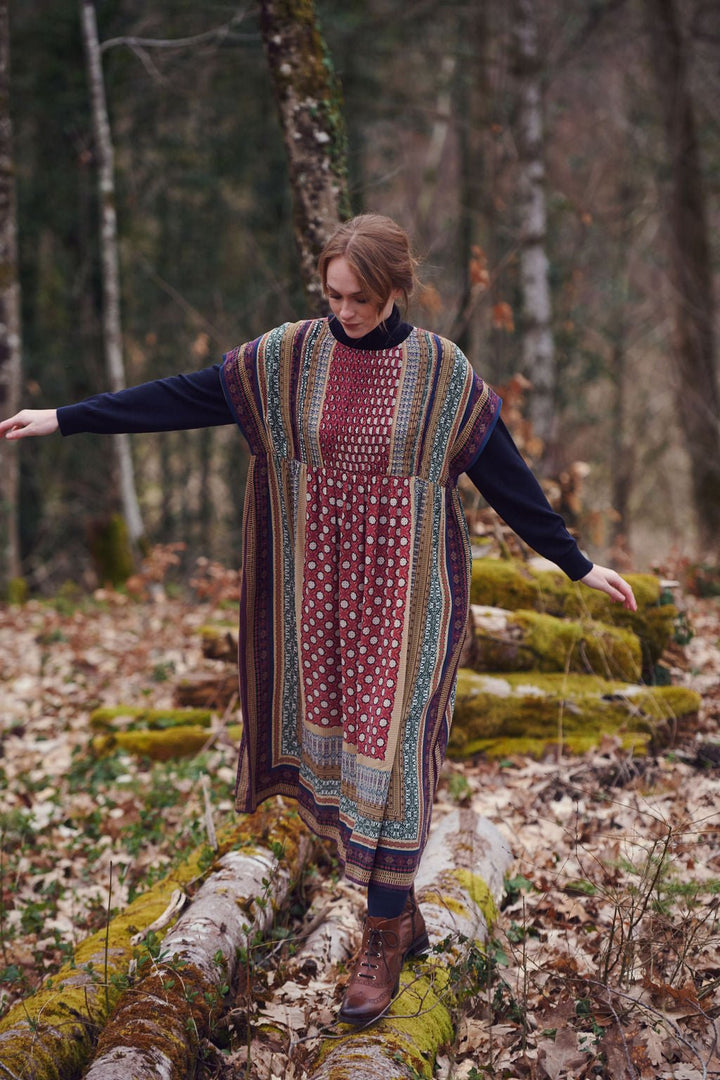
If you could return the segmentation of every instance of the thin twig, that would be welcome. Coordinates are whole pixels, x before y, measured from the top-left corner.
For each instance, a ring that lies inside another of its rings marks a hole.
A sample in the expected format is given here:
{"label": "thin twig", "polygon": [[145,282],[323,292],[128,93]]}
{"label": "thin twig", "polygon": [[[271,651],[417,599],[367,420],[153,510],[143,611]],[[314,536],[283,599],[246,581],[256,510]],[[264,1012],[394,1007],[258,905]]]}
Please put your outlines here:
{"label": "thin twig", "polygon": [[696,1048],[682,1033],[681,1029],[673,1020],[660,1010],[646,1002],[642,1001],[628,993],[605,985],[598,980],[588,979],[588,983],[602,988],[608,993],[627,1001],[640,1008],[648,1011],[670,1027],[676,1037],[693,1055],[698,1061],[702,1070],[703,1080],[707,1080],[707,1065]]}
{"label": "thin twig", "polygon": [[611,994],[608,988],[606,988],[607,992],[606,1003],[614,1018],[619,1032],[626,1058],[626,1063],[633,1078],[639,1076],[633,1064],[623,1028],[619,1017],[612,1003]]}
{"label": "thin twig", "polygon": [[113,876],[113,862],[110,860],[109,873],[108,902],[107,902],[106,925],[104,959],[104,974],[105,996],[106,1010],[109,1015],[110,1007],[108,977],[109,934],[110,930],[111,907]]}
{"label": "thin twig", "polygon": [[211,799],[209,780],[207,773],[203,773],[201,781],[204,801],[205,813],[205,823],[208,840],[208,844],[214,851],[218,851],[218,842],[213,817],[213,811]]}
{"label": "thin twig", "polygon": [[[106,40],[100,44],[101,53],[113,47],[124,45],[133,48],[163,48],[170,49],[187,47],[213,40],[221,41],[227,38],[235,24],[244,20],[247,9],[237,12],[230,21],[220,26],[198,34],[180,38],[166,39],[145,38],[132,36],[122,36]],[[233,34],[233,40],[255,39],[258,35],[241,35]]]}

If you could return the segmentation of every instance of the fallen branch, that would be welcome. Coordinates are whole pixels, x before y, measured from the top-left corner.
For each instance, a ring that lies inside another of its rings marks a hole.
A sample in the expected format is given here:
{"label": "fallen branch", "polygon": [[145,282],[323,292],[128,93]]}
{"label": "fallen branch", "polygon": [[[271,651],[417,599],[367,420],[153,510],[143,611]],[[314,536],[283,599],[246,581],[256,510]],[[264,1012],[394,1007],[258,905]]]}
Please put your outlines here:
{"label": "fallen branch", "polygon": [[117,1080],[118,1068],[135,1080],[183,1080],[193,1074],[201,1040],[210,1036],[225,1007],[225,1000],[235,975],[239,959],[270,926],[312,849],[309,837],[298,821],[301,834],[298,843],[286,836],[285,843],[273,842],[270,848],[249,848],[230,852],[219,860],[219,869],[203,884],[193,902],[164,940],[162,952],[142,979],[124,993],[99,1039],[97,1053],[84,1080]]}
{"label": "fallen branch", "polygon": [[[176,890],[186,893],[211,874],[212,868],[203,868],[207,848],[197,849],[176,869],[144,895],[138,898],[101,930],[76,946],[74,961],[65,965],[34,994],[12,1007],[0,1022],[0,1055],[5,1075],[36,1080],[68,1080],[79,1076],[92,1054],[99,1032],[127,982],[131,964],[139,958],[132,942],[133,936],[148,929],[167,909]],[[242,847],[244,853],[255,850],[270,837],[286,843],[285,864],[294,875],[303,857],[309,834],[304,824],[278,799],[266,803],[254,814],[243,818],[218,836],[220,858]]]}

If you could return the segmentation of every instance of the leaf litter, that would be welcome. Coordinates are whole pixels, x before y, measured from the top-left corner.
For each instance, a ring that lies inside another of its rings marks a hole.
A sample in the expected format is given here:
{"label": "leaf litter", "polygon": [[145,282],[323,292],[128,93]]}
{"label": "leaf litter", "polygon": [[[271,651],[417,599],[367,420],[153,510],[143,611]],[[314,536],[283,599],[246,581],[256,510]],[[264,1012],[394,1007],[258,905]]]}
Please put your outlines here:
{"label": "leaf litter", "polygon": [[[697,747],[717,742],[720,713],[720,604],[688,598],[695,638],[668,658],[674,681],[702,690],[704,704],[699,731],[660,756],[634,759],[611,737],[586,756],[447,763],[438,794],[436,817],[463,801],[500,827],[517,857],[481,974],[469,981],[454,1046],[443,1048],[435,1075],[466,1080],[483,1078],[681,1080],[719,1076],[720,900],[720,773]],[[161,876],[186,851],[206,841],[202,778],[209,775],[216,822],[231,814],[236,748],[222,734],[195,760],[157,764],[121,753],[102,758],[92,753],[89,714],[98,706],[172,707],[174,682],[189,672],[218,670],[202,655],[199,628],[224,617],[224,584],[188,602],[163,595],[138,601],[104,590],[76,607],[30,602],[21,608],[4,607],[0,621],[0,677],[3,700],[0,809],[0,1008],[3,1012],[71,957],[76,942],[106,923],[111,865],[113,873],[112,910],[118,910]],[[357,946],[363,902],[358,890],[338,880],[337,866],[329,849],[305,882],[284,928],[237,992],[217,1038],[204,1047],[201,1072],[204,1079],[300,1077],[319,1038],[331,1031],[350,952]],[[343,956],[330,956],[321,927],[329,917],[348,927]]]}

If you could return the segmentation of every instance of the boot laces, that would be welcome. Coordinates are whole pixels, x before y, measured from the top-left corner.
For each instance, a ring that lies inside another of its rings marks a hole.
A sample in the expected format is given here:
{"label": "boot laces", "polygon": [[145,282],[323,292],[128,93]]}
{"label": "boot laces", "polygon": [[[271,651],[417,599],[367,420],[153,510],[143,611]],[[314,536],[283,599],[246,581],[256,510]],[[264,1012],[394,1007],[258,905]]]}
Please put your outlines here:
{"label": "boot laces", "polygon": [[[398,936],[394,931],[384,930],[380,928],[370,928],[368,932],[368,938],[366,946],[361,955],[357,974],[357,978],[375,980],[377,976],[371,972],[378,971],[381,963],[373,963],[373,959],[379,961],[387,966],[385,958],[386,936],[387,944],[390,948],[397,946],[398,942]],[[366,967],[367,971],[359,970]]]}

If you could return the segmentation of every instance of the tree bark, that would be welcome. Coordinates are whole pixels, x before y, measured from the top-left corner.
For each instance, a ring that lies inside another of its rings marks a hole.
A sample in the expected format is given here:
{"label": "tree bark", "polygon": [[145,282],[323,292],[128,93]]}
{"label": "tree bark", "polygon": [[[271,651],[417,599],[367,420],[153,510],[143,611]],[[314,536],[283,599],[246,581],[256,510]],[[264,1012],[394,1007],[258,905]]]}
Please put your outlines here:
{"label": "tree bark", "polygon": [[224,1001],[243,954],[253,947],[256,934],[264,934],[272,924],[277,908],[281,906],[309,853],[311,844],[305,828],[298,823],[299,842],[295,844],[296,855],[292,863],[272,850],[253,848],[230,852],[220,860],[220,866],[203,885],[190,906],[163,940],[163,950],[148,974],[124,994],[99,1039],[96,1055],[84,1080],[116,1080],[120,1071],[136,1080],[184,1080],[194,1074],[200,1042],[211,1034],[212,1024],[223,1013]]}
{"label": "tree bark", "polygon": [[340,90],[325,44],[318,27],[312,0],[261,0],[261,29],[277,103],[287,154],[293,203],[294,228],[302,278],[311,312],[321,314],[326,308],[316,270],[317,258],[329,236],[341,221],[350,216],[346,163],[346,143]]}
{"label": "tree bark", "polygon": [[[123,356],[120,305],[120,286],[114,175],[114,154],[106,102],[94,0],[81,0],[81,13],[91,98],[94,134],[98,168],[98,182],[101,223],[101,249],[103,296],[103,331],[106,367],[111,391],[116,392],[126,387]],[[113,435],[119,477],[121,502],[131,541],[136,549],[141,544],[145,531],[137,496],[129,438],[126,434]]]}
{"label": "tree bark", "polygon": [[518,210],[520,218],[520,276],[522,296],[523,369],[533,385],[530,413],[534,434],[544,441],[546,459],[551,455],[556,433],[555,411],[556,365],[552,330],[548,259],[546,254],[547,224],[543,138],[542,100],[537,35],[537,15],[534,0],[514,0],[514,20],[515,72],[518,87],[516,133],[519,159]]}
{"label": "tree bark", "polygon": [[[0,0],[0,416],[10,416],[19,410],[21,361],[20,310],[20,293],[18,277],[16,224],[16,201],[10,106],[10,54],[8,0]],[[20,576],[18,511],[19,471],[16,444],[5,442],[3,449],[3,462],[0,471],[0,589],[4,590],[12,579]]]}
{"label": "tree bark", "polygon": [[409,1076],[432,1077],[436,1054],[454,1037],[454,1025],[473,996],[461,993],[469,988],[467,980],[463,987],[463,974],[471,950],[485,943],[504,889],[504,878],[513,857],[505,840],[493,825],[470,810],[459,810],[449,813],[430,834],[415,884],[433,950],[426,959],[407,962],[401,976],[401,990],[386,1015],[367,1029],[324,1042],[310,1070],[310,1080],[408,1080]]}
{"label": "tree bark", "polygon": [[492,146],[487,136],[491,123],[489,103],[493,95],[488,71],[489,47],[488,6],[471,1],[460,10],[458,18],[458,44],[463,59],[456,71],[456,111],[461,120],[458,126],[459,180],[460,205],[458,243],[464,274],[464,285],[460,311],[450,335],[475,363],[482,357],[482,374],[489,382],[498,382],[499,371],[494,370],[492,352],[486,345],[488,337],[487,301],[490,297],[491,282],[487,264],[493,260],[488,247],[494,235],[492,193]]}
{"label": "tree bark", "polygon": [[720,395],[715,361],[714,304],[705,196],[696,126],[677,7],[672,0],[645,0],[652,61],[664,127],[670,174],[667,221],[669,252],[669,273],[675,300],[674,360],[677,373],[677,395],[679,414],[691,463],[692,486],[701,554],[720,556]]}
{"label": "tree bark", "polygon": [[[76,946],[73,961],[67,964],[36,993],[14,1005],[0,1021],[0,1060],[9,1076],[32,1076],[34,1080],[66,1080],[80,1076],[92,1054],[98,1028],[106,1022],[108,1014],[120,996],[119,986],[124,979],[135,956],[138,929],[144,934],[167,909],[178,889],[190,892],[198,881],[210,877],[210,870],[202,868],[200,860],[205,852],[204,845],[148,892],[134,901],[104,928]],[[218,837],[220,859],[231,851],[235,854],[257,852],[258,837],[269,836],[286,844],[279,878],[284,879],[286,869],[294,879],[300,872],[310,835],[308,830],[280,799],[265,802],[254,814],[242,818]],[[255,918],[255,912],[245,915],[245,922],[252,923]]]}

